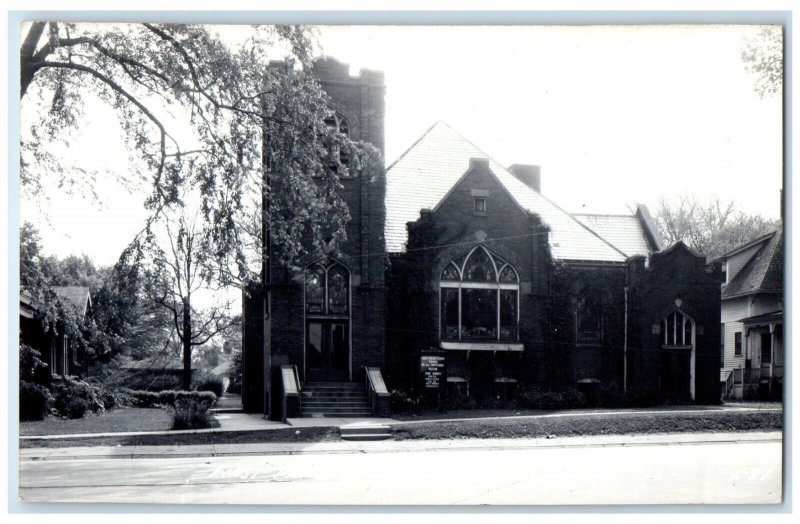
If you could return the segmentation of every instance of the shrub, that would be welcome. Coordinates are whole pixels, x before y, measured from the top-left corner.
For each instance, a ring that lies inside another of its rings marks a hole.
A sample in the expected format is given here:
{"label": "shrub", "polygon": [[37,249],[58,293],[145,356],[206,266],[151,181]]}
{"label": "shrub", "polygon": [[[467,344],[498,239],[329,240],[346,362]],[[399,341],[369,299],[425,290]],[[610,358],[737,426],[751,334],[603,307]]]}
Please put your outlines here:
{"label": "shrub", "polygon": [[210,392],[201,392],[200,396],[193,392],[177,392],[173,405],[167,409],[173,417],[173,429],[198,429],[214,427],[218,424],[209,410],[216,398],[213,394],[207,395],[202,394]]}
{"label": "shrub", "polygon": [[49,391],[45,387],[35,383],[24,381],[20,381],[20,420],[41,420],[46,416],[50,409],[53,400]]}
{"label": "shrub", "polygon": [[395,389],[390,392],[389,401],[390,410],[397,413],[416,411],[420,405],[420,397],[412,390],[408,392],[401,389]]}
{"label": "shrub", "polygon": [[475,409],[479,406],[476,400],[464,394],[456,394],[447,397],[447,409],[455,410],[470,409]]}
{"label": "shrub", "polygon": [[209,376],[200,381],[195,388],[196,390],[201,391],[209,391],[214,393],[218,398],[224,395],[225,389],[225,383],[222,378],[218,377],[213,377]]}
{"label": "shrub", "polygon": [[72,379],[64,379],[63,381],[54,383],[51,390],[53,397],[53,408],[58,415],[70,418],[81,418],[89,411],[96,413],[101,413],[105,411],[105,407],[102,400],[102,392],[100,388],[91,385],[86,382]]}
{"label": "shrub", "polygon": [[131,405],[147,408],[154,407],[169,407],[174,406],[178,398],[190,398],[202,402],[207,403],[209,407],[215,403],[217,398],[214,393],[207,391],[178,391],[172,390],[156,392],[151,391],[131,390],[124,390],[123,393],[131,399]]}
{"label": "shrub", "polygon": [[585,402],[584,395],[579,391],[571,388],[560,391],[543,391],[537,387],[531,387],[529,388],[519,388],[515,395],[515,400],[517,405],[522,408],[532,409],[553,410],[578,408],[584,406]]}

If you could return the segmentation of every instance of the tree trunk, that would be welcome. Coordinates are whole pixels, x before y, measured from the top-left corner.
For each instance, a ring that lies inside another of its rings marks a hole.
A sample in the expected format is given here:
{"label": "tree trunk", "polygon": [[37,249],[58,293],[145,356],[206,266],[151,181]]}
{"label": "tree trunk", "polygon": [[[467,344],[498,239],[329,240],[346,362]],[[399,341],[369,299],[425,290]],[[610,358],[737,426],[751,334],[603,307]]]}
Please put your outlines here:
{"label": "tree trunk", "polygon": [[183,349],[183,389],[187,391],[191,389],[192,376],[191,359],[191,337],[192,333],[191,328],[191,311],[189,297],[183,297],[183,335],[182,339]]}
{"label": "tree trunk", "polygon": [[34,22],[31,27],[20,49],[20,68],[21,72],[20,81],[20,99],[24,97],[28,87],[32,81],[35,74],[38,69],[38,65],[33,63],[36,47],[43,32],[46,24],[45,22]]}

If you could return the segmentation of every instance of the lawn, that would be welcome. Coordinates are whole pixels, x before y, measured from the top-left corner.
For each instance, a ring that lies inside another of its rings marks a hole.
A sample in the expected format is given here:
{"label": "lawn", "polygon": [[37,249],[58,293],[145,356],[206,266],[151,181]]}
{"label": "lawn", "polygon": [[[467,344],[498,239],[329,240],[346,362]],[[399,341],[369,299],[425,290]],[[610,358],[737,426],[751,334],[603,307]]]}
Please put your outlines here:
{"label": "lawn", "polygon": [[443,421],[426,421],[414,423],[402,423],[393,426],[393,438],[401,440],[412,439],[522,438],[532,438],[592,435],[704,432],[761,431],[779,431],[783,429],[782,413],[773,411],[751,412],[712,411],[706,410],[689,413],[670,413],[666,412],[615,414],[601,414],[593,416],[582,416],[578,413],[560,416],[512,419]]}
{"label": "lawn", "polygon": [[82,419],[66,419],[50,416],[41,421],[19,422],[20,436],[104,433],[111,433],[153,431],[169,431],[172,426],[172,418],[165,410],[157,408],[136,408],[131,407],[115,409],[98,415],[88,414]]}

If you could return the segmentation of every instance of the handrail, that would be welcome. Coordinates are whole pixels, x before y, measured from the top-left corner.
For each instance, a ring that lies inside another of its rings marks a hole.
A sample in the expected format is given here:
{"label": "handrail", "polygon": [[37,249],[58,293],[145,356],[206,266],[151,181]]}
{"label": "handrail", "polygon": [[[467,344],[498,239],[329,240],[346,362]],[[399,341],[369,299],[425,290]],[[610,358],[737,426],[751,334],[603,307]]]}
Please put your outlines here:
{"label": "handrail", "polygon": [[369,401],[373,414],[380,416],[388,416],[388,403],[389,393],[382,376],[380,368],[376,367],[370,367],[364,366],[365,378],[365,386]]}
{"label": "handrail", "polygon": [[301,389],[297,367],[293,365],[281,365],[282,411],[282,419],[285,423],[288,418],[300,417],[301,411]]}
{"label": "handrail", "polygon": [[299,380],[297,380],[297,376],[296,366],[290,365],[283,365],[281,368],[282,384],[284,395],[299,395],[300,389]]}
{"label": "handrail", "polygon": [[734,369],[731,369],[726,379],[726,393],[725,397],[726,399],[731,397],[733,390],[735,386],[734,377]]}

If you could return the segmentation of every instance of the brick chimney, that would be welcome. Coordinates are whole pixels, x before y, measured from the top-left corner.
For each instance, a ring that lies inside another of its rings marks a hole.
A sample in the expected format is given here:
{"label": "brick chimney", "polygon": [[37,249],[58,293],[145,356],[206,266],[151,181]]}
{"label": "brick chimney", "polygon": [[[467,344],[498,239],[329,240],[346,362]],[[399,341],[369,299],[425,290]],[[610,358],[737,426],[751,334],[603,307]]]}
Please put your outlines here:
{"label": "brick chimney", "polygon": [[537,192],[541,193],[541,170],[540,166],[521,164],[513,164],[506,169],[513,174],[518,179]]}

